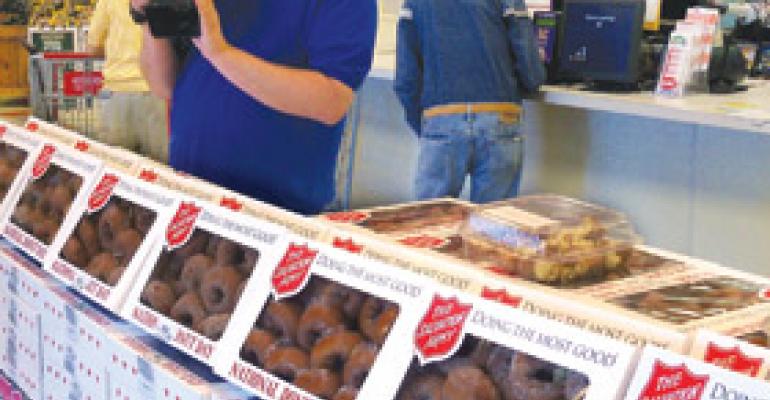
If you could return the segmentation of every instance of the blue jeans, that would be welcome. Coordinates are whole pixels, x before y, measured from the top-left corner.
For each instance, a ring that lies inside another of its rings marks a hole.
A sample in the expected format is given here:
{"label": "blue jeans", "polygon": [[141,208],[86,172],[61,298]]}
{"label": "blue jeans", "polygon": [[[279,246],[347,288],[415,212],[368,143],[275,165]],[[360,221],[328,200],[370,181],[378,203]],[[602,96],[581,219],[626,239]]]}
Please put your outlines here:
{"label": "blue jeans", "polygon": [[470,200],[476,203],[484,203],[517,196],[520,184],[523,155],[523,139],[519,133],[520,124],[507,122],[496,113],[480,113],[439,116],[425,119],[419,142],[419,154],[416,181],[416,193],[419,200],[441,197],[459,197],[467,175],[471,177]]}

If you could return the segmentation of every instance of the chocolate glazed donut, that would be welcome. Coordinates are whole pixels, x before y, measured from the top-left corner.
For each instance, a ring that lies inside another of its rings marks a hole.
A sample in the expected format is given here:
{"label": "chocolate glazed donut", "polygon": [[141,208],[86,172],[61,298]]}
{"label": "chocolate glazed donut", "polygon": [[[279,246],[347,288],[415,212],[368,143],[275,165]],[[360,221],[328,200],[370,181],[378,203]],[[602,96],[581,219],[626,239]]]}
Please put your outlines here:
{"label": "chocolate glazed donut", "polygon": [[98,235],[102,248],[112,251],[114,248],[115,240],[119,232],[130,227],[130,220],[126,211],[125,211],[115,203],[112,203],[104,210],[99,218],[97,229]]}
{"label": "chocolate glazed donut", "polygon": [[143,234],[147,234],[155,221],[156,215],[154,211],[140,207],[136,206],[131,208],[132,218],[133,224],[136,229]]}
{"label": "chocolate glazed donut", "polygon": [[352,350],[344,367],[343,374],[343,384],[349,387],[360,389],[367,377],[371,368],[375,361],[380,349],[375,344],[367,342],[359,342]]}
{"label": "chocolate glazed donut", "polygon": [[341,371],[345,366],[354,347],[363,340],[362,336],[356,332],[341,329],[338,331],[328,335],[318,340],[310,353],[310,364],[312,368],[327,369],[333,371]]}
{"label": "chocolate glazed donut", "polygon": [[354,289],[334,283],[329,283],[320,287],[316,296],[318,300],[325,302],[342,310],[345,317],[348,321],[356,321],[360,313],[365,297],[362,293]]}
{"label": "chocolate glazed donut", "polygon": [[90,261],[85,271],[90,275],[102,281],[106,280],[109,273],[114,269],[118,267],[117,261],[111,253],[100,253]]}
{"label": "chocolate glazed donut", "polygon": [[333,400],[356,400],[358,393],[358,389],[352,387],[344,386],[340,388],[332,399]]}
{"label": "chocolate glazed donut", "polygon": [[236,265],[241,262],[243,257],[240,245],[228,239],[221,238],[218,242],[215,254],[215,261],[217,265]]}
{"label": "chocolate glazed donut", "polygon": [[503,383],[501,387],[505,400],[531,399],[544,400],[562,400],[565,392],[564,384],[554,379],[553,372],[554,367],[548,363],[534,358],[523,353],[516,353],[513,358],[508,378]]}
{"label": "chocolate glazed donut", "polygon": [[204,319],[206,318],[206,312],[199,295],[195,292],[188,292],[177,301],[172,308],[169,315],[171,318],[180,324],[191,329],[200,323]]}
{"label": "chocolate glazed donut", "polygon": [[222,336],[232,315],[228,313],[224,313],[222,314],[218,314],[212,315],[201,321],[200,324],[194,329],[199,333],[213,341],[218,341]]}
{"label": "chocolate glazed donut", "polygon": [[442,400],[442,390],[444,383],[444,378],[438,375],[428,374],[414,377],[400,393],[397,400]]}
{"label": "chocolate glazed donut", "polygon": [[297,347],[285,346],[274,344],[266,352],[264,359],[264,369],[270,373],[288,382],[292,382],[298,375],[300,371],[308,368],[309,360],[307,354]]}
{"label": "chocolate glazed donut", "polygon": [[166,282],[156,280],[149,283],[142,292],[141,299],[143,303],[158,312],[164,315],[169,315],[171,309],[176,301],[176,297],[172,287]]}
{"label": "chocolate glazed donut", "polygon": [[76,236],[73,236],[68,239],[63,248],[61,254],[64,259],[65,260],[74,266],[80,269],[85,269],[89,260],[88,254],[80,241]]}
{"label": "chocolate glazed donut", "polygon": [[113,253],[120,267],[126,267],[134,256],[142,241],[142,235],[137,231],[133,229],[125,229],[117,234],[114,242]]}
{"label": "chocolate glazed donut", "polygon": [[274,334],[277,340],[285,344],[295,344],[296,340],[301,312],[300,307],[292,302],[287,300],[277,301],[272,300],[268,305],[265,310],[260,324],[262,328]]}
{"label": "chocolate glazed donut", "polygon": [[264,365],[266,353],[275,342],[276,344],[276,338],[271,332],[261,329],[253,329],[248,336],[241,350],[241,357],[243,360],[260,367]]}
{"label": "chocolate glazed donut", "polygon": [[393,324],[398,317],[399,311],[397,306],[386,301],[373,297],[369,297],[365,302],[362,307],[359,317],[359,326],[363,334],[376,344],[381,345],[387,337]]}
{"label": "chocolate glazed donut", "polygon": [[195,255],[205,253],[210,236],[208,233],[198,229],[194,231],[192,235],[184,245],[176,249],[174,252],[176,256],[186,259]]}
{"label": "chocolate glazed donut", "polygon": [[250,277],[259,259],[260,254],[258,250],[249,248],[245,248],[243,252],[243,260],[237,266],[238,269],[244,277]]}
{"label": "chocolate glazed donut", "polygon": [[229,313],[233,311],[238,300],[236,296],[238,287],[242,281],[241,275],[234,267],[226,266],[219,266],[208,270],[202,277],[200,290],[202,299],[207,311],[214,314]]}
{"label": "chocolate glazed donut", "polygon": [[338,374],[325,369],[308,369],[299,371],[294,381],[294,385],[316,396],[328,399],[335,395],[340,386],[340,379]]}
{"label": "chocolate glazed donut", "polygon": [[308,350],[312,349],[316,342],[333,331],[344,324],[342,313],[338,309],[321,302],[313,302],[306,308],[299,321],[297,336],[297,343],[303,348]]}
{"label": "chocolate glazed donut", "polygon": [[187,259],[184,263],[179,281],[179,290],[184,293],[189,292],[198,292],[200,289],[201,282],[204,275],[213,265],[213,260],[209,257],[202,254],[198,254]]}
{"label": "chocolate glazed donut", "polygon": [[[476,367],[470,366],[465,366],[456,368],[450,371],[442,388],[442,400],[466,400],[470,399],[479,400],[500,400],[500,394],[494,384],[482,370]],[[531,397],[526,397],[523,399],[532,400],[539,400],[539,398]]]}
{"label": "chocolate glazed donut", "polygon": [[77,228],[77,235],[86,251],[89,259],[95,256],[100,252],[100,245],[96,227],[91,218],[92,217],[84,217],[80,222]]}
{"label": "chocolate glazed donut", "polygon": [[116,286],[123,275],[125,271],[126,267],[119,267],[110,271],[106,276],[104,283],[111,286]]}

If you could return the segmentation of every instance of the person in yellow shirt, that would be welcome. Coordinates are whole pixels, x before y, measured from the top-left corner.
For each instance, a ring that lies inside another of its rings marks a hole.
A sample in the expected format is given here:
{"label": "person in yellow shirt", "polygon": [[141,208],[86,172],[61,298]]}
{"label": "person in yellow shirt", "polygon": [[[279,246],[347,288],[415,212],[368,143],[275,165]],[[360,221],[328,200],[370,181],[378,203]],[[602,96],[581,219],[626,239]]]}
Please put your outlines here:
{"label": "person in yellow shirt", "polygon": [[168,154],[168,135],[167,106],[164,100],[153,96],[140,70],[140,55],[142,43],[142,30],[132,20],[129,11],[130,0],[99,0],[92,16],[88,38],[88,47],[91,54],[104,57],[104,88],[100,96],[102,100],[101,121],[101,128],[96,131],[95,139],[111,145],[123,147],[137,152],[163,163],[167,162]]}

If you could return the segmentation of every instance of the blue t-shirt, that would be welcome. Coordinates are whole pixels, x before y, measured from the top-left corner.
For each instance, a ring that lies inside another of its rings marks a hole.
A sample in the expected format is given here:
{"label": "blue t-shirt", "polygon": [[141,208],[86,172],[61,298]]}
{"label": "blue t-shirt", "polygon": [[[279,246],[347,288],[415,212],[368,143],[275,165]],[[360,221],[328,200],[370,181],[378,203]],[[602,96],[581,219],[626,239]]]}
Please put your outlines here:
{"label": "blue t-shirt", "polygon": [[[333,198],[335,167],[344,123],[331,127],[306,119],[287,115],[266,107],[237,88],[224,78],[197,50],[193,49],[176,81],[171,118],[170,163],[173,167],[258,199],[305,214],[319,213]],[[291,67],[314,70],[339,81],[353,89],[360,87],[370,68],[373,56],[377,19],[376,0],[218,0],[217,4],[225,37],[233,46],[273,63]]]}

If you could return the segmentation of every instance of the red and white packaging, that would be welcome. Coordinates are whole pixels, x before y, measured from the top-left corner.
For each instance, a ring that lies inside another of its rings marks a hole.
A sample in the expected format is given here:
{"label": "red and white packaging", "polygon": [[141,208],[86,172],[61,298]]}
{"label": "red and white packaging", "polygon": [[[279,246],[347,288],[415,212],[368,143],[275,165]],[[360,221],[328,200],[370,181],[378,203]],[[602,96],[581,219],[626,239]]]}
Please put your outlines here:
{"label": "red and white packaging", "polygon": [[754,345],[734,337],[727,336],[706,330],[699,330],[696,334],[690,355],[695,358],[717,366],[755,378],[769,378],[768,373],[770,366],[770,349]]}
{"label": "red and white packaging", "polygon": [[702,400],[765,400],[770,398],[770,383],[734,372],[659,348],[648,346],[644,350],[625,399],[630,400],[673,399]]}
{"label": "red and white packaging", "polygon": [[146,330],[205,363],[209,363],[213,354],[222,343],[221,336],[226,326],[232,321],[231,316],[239,301],[246,285],[251,285],[251,278],[268,273],[281,257],[284,249],[283,229],[268,223],[260,222],[210,203],[183,200],[146,259],[145,266],[137,277],[122,314]]}
{"label": "red and white packaging", "polygon": [[[262,274],[246,288],[244,299],[237,308],[233,324],[228,328],[223,341],[229,345],[221,347],[215,359],[215,371],[261,399],[331,399],[341,391],[371,392],[392,380],[385,374],[378,378],[368,372],[372,364],[387,366],[404,351],[404,338],[409,337],[420,315],[416,304],[423,302],[430,285],[429,281],[387,265],[368,260],[345,251],[306,241],[294,236],[271,274]],[[327,352],[336,343],[345,343],[338,356]],[[386,398],[378,394],[357,397],[361,399]],[[327,379],[332,382],[321,387],[315,385]],[[282,365],[284,357],[291,359],[288,365]]]}
{"label": "red and white packaging", "polygon": [[70,213],[76,221],[66,226],[51,246],[43,267],[64,282],[92,300],[117,313],[121,310],[128,294],[145,262],[147,256],[157,240],[162,237],[178,202],[176,195],[168,190],[145,182],[112,168],[105,168],[90,191],[86,200],[73,207]]}
{"label": "red and white packaging", "polygon": [[132,400],[163,399],[210,400],[210,388],[208,383],[178,364],[154,350],[136,338],[129,335],[117,334],[111,337],[111,347],[107,351],[109,378],[109,399]]}
{"label": "red and white packaging", "polygon": [[222,196],[224,189],[212,184],[178,172],[164,165],[148,160],[144,160],[136,169],[136,176],[143,180],[166,188],[173,191],[179,192],[199,200],[202,200],[213,204],[217,204]]}
{"label": "red and white packaging", "polygon": [[634,347],[549,320],[532,315],[499,303],[485,300],[446,288],[437,290],[429,302],[419,307],[423,316],[411,334],[400,338],[402,350],[392,356],[392,365],[377,365],[371,372],[372,379],[379,382],[378,387],[365,388],[357,398],[410,399],[430,387],[432,393],[452,394],[460,398],[572,399],[605,400],[622,399],[639,352]]}
{"label": "red and white packaging", "polygon": [[83,138],[75,141],[72,147],[77,150],[90,155],[103,161],[105,165],[125,173],[133,175],[139,167],[142,158],[137,154],[121,148],[111,146],[95,141]]}
{"label": "red and white packaging", "polygon": [[14,198],[14,194],[19,190],[20,186],[16,182],[22,179],[21,176],[25,176],[27,171],[31,166],[34,155],[38,153],[42,141],[39,137],[29,134],[22,129],[15,127],[10,124],[0,121],[0,220],[6,215],[11,207],[10,200]]}
{"label": "red and white packaging", "polygon": [[72,147],[79,140],[87,140],[86,137],[78,133],[34,117],[29,117],[25,125],[25,129],[29,132],[37,134],[45,138],[56,142],[66,147]]}
{"label": "red and white packaging", "polygon": [[9,371],[14,371],[7,374],[31,400],[41,400],[43,395],[43,375],[42,371],[43,359],[40,336],[40,312],[16,296],[11,296],[8,315],[13,326],[9,331],[8,338],[8,358]]}
{"label": "red and white packaging", "polygon": [[9,204],[13,209],[0,221],[0,227],[3,236],[39,262],[43,262],[52,250],[51,246],[62,233],[76,223],[77,216],[70,211],[86,200],[94,181],[103,168],[102,162],[85,154],[46,142],[35,156],[32,166],[22,178],[20,182],[20,189]]}

